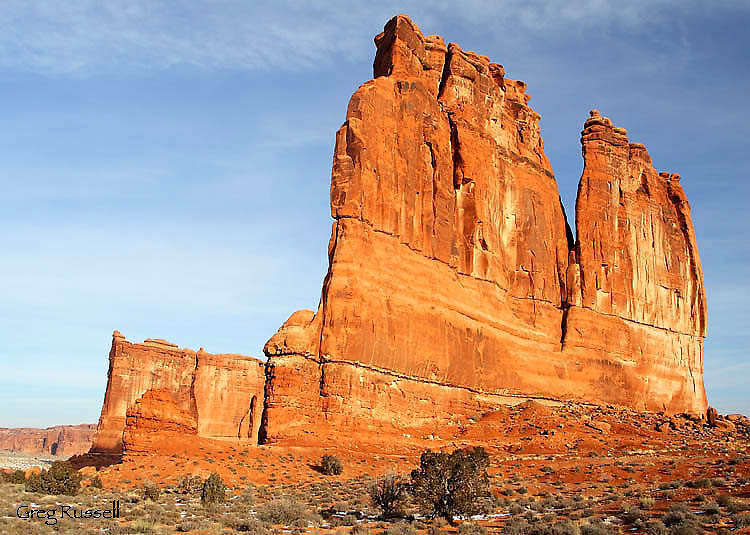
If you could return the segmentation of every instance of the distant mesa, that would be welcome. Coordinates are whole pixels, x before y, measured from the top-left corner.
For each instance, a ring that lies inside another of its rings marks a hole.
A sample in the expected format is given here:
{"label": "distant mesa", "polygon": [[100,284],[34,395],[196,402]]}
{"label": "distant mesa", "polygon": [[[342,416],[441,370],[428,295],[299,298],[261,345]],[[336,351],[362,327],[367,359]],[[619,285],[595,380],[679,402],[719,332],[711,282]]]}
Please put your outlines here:
{"label": "distant mesa", "polygon": [[477,420],[493,409],[528,399],[609,404],[640,410],[706,415],[707,403],[703,380],[703,344],[706,331],[705,287],[689,206],[678,175],[656,171],[644,145],[629,141],[627,131],[592,109],[580,137],[584,167],[578,190],[573,236],[539,129],[540,115],[531,109],[525,83],[507,78],[503,66],[436,36],[424,36],[405,14],[391,19],[375,40],[374,78],[360,86],[349,102],[344,123],[336,134],[331,183],[332,231],[328,249],[329,263],[317,311],[296,311],[265,345],[266,362],[242,356],[198,353],[155,338],[136,345],[114,331],[106,396],[92,452],[120,452],[128,429],[146,433],[160,414],[173,430],[205,437],[267,443],[316,441],[337,436],[399,436]]}
{"label": "distant mesa", "polygon": [[79,425],[65,425],[55,426],[43,429],[31,428],[0,428],[0,450],[26,454],[55,456],[63,458],[81,454],[87,452],[91,446],[93,437],[97,426],[93,424],[81,424]]}

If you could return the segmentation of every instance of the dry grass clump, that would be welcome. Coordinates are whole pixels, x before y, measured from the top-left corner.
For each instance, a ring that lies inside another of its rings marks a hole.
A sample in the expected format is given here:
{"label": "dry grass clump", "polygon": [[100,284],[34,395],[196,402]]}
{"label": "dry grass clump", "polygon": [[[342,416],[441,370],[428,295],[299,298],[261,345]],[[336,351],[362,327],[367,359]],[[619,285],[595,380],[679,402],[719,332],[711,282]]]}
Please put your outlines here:
{"label": "dry grass clump", "polygon": [[321,521],[319,515],[311,512],[304,505],[297,501],[287,497],[272,500],[262,505],[257,508],[257,518],[264,522],[274,525],[278,525],[298,527],[306,527],[311,524],[315,525],[319,525]]}

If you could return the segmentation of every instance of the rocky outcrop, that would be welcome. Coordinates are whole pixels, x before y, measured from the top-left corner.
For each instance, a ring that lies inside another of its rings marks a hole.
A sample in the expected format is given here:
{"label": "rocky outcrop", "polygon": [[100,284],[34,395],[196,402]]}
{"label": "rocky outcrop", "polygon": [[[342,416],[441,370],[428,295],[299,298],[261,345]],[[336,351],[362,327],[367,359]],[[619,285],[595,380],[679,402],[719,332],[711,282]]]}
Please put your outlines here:
{"label": "rocky outcrop", "polygon": [[568,298],[563,349],[575,359],[598,353],[606,356],[611,364],[625,371],[611,388],[630,392],[629,404],[637,407],[704,414],[707,403],[703,381],[703,342],[706,332],[706,303],[702,272],[688,203],[678,175],[655,171],[645,146],[629,142],[624,129],[615,127],[610,120],[594,109],[585,123],[581,139],[584,162],[584,171],[579,185],[576,212],[577,239],[568,270]]}
{"label": "rocky outcrop", "polygon": [[197,434],[202,437],[213,438],[249,439],[256,442],[260,423],[265,378],[263,362],[253,358],[232,354],[213,354],[181,348],[164,340],[148,339],[140,345],[129,342],[116,330],[113,335],[107,388],[101,415],[91,451],[95,453],[121,453],[128,410],[147,392],[152,391],[138,406],[140,411],[131,415],[137,420],[153,420],[160,412],[148,412],[157,400],[164,403],[168,398],[181,413],[189,414],[193,420]]}
{"label": "rocky outcrop", "polygon": [[672,412],[705,413],[706,399],[702,380],[705,294],[688,204],[676,175],[657,174],[643,145],[628,142],[625,131],[593,111],[581,135],[585,165],[576,210],[577,240],[569,229],[540,133],[538,114],[531,109],[525,83],[506,78],[503,67],[436,36],[427,37],[403,14],[392,19],[375,39],[374,79],[362,85],[351,98],[344,125],[337,131],[332,170],[331,210],[334,221],[328,250],[330,262],[317,312],[297,311],[266,344],[267,365],[262,439],[269,441],[321,435],[332,429],[402,430],[418,426],[459,424],[512,397],[569,399]]}
{"label": "rocky outcrop", "polygon": [[147,453],[156,449],[154,441],[162,441],[169,438],[169,435],[175,435],[180,439],[188,438],[192,435],[198,435],[198,426],[194,414],[189,410],[180,408],[179,403],[167,389],[151,389],[129,406],[126,412],[126,421],[123,436],[123,451],[130,454]]}
{"label": "rocky outcrop", "polygon": [[31,454],[42,454],[66,457],[87,452],[91,445],[96,426],[92,424],[82,424],[80,425],[68,425],[56,426],[43,429],[29,428],[0,428],[0,450]]}

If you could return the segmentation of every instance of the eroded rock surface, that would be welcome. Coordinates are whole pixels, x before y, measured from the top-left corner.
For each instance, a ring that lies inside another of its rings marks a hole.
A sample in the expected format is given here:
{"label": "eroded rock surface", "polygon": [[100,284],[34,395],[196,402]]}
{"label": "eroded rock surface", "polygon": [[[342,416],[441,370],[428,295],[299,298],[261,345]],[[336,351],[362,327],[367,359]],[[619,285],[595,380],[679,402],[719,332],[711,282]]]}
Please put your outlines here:
{"label": "eroded rock surface", "polygon": [[676,175],[657,174],[643,145],[628,142],[626,132],[594,112],[585,125],[582,140],[585,165],[576,209],[577,241],[570,231],[540,134],[538,114],[531,109],[525,83],[506,78],[503,67],[436,36],[427,37],[403,14],[392,19],[376,38],[375,79],[363,84],[351,98],[344,125],[337,131],[332,170],[331,210],[334,221],[329,247],[329,267],[317,312],[296,311],[264,348],[269,358],[262,437],[269,441],[320,435],[331,429],[399,430],[419,426],[457,425],[512,397],[569,399],[672,412],[705,413],[706,401],[702,378],[705,299],[702,276],[687,200]]}
{"label": "eroded rock surface", "polygon": [[263,362],[253,358],[232,354],[209,354],[202,350],[196,352],[162,340],[147,339],[142,345],[128,342],[123,335],[115,330],[110,353],[110,363],[107,388],[101,415],[92,449],[93,453],[121,453],[127,410],[149,391],[154,391],[145,399],[146,410],[160,400],[163,406],[167,399],[171,400],[179,411],[183,411],[194,419],[197,433],[201,437],[257,440],[261,417],[265,376]]}
{"label": "eroded rock surface", "polygon": [[31,454],[43,454],[67,457],[83,453],[89,450],[96,427],[92,424],[83,424],[79,425],[68,425],[56,426],[43,429],[33,428],[0,428],[0,450]]}
{"label": "eroded rock surface", "polygon": [[154,442],[159,442],[168,439],[170,435],[176,435],[182,439],[199,433],[196,418],[191,411],[180,407],[178,402],[170,391],[166,389],[158,388],[149,390],[128,407],[126,414],[126,422],[123,434],[123,451],[127,454],[147,453],[156,449]]}

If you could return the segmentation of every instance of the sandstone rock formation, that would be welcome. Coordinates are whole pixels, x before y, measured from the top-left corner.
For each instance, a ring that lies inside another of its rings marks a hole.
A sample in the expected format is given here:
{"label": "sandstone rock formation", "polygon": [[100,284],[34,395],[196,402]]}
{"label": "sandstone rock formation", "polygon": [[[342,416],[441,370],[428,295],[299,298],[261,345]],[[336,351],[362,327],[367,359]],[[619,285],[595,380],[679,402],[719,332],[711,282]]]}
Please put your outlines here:
{"label": "sandstone rock formation", "polygon": [[[123,434],[128,416],[139,422],[152,421],[160,415],[166,415],[170,412],[159,411],[169,399],[180,413],[189,414],[198,435],[203,437],[243,439],[257,442],[258,430],[260,424],[265,380],[264,363],[254,358],[231,354],[209,354],[201,349],[197,352],[179,347],[163,340],[148,339],[142,344],[129,343],[123,335],[115,330],[109,358],[108,382],[100,419],[91,452],[121,454]],[[127,411],[140,399],[139,403],[130,416]]]}
{"label": "sandstone rock formation", "polygon": [[677,175],[657,173],[644,146],[629,142],[624,131],[593,111],[581,136],[585,166],[576,207],[577,240],[568,226],[539,129],[540,116],[529,107],[525,83],[506,78],[503,67],[436,36],[426,36],[404,15],[393,18],[375,39],[374,79],[362,85],[351,98],[344,125],[337,131],[332,173],[331,210],[334,220],[329,247],[329,266],[317,312],[296,311],[264,347],[268,362],[261,440],[299,439],[353,427],[371,432],[457,424],[513,397],[571,399],[671,412],[705,413],[706,400],[702,377],[706,311],[702,274],[687,201]]}
{"label": "sandstone rock formation", "polygon": [[196,418],[190,410],[180,408],[177,401],[169,390],[159,388],[149,390],[145,393],[131,405],[127,408],[125,429],[123,433],[123,450],[127,453],[145,453],[158,449],[154,442],[163,440],[171,435],[177,435],[179,440],[199,433]]}
{"label": "sandstone rock formation", "polygon": [[0,428],[0,450],[32,454],[43,454],[67,457],[80,454],[89,450],[96,427],[92,424],[83,424],[79,425],[66,425],[50,427],[45,429],[25,428]]}

